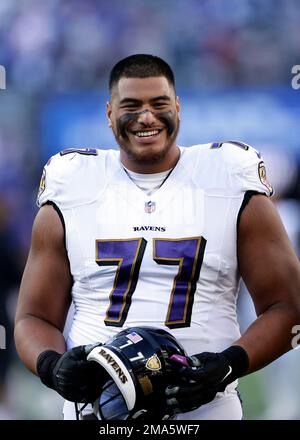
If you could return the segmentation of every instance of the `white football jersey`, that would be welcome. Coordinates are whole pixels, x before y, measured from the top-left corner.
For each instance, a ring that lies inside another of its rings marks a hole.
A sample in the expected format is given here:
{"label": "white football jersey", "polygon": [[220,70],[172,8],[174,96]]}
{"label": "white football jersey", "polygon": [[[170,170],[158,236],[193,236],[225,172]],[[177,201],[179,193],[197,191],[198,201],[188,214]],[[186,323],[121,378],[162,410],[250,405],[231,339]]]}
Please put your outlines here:
{"label": "white football jersey", "polygon": [[[272,189],[267,180],[264,164],[258,152],[251,147],[237,142],[227,142],[192,146],[188,148],[180,147],[181,157],[173,170],[161,187],[149,196],[132,181],[121,164],[119,150],[67,149],[49,159],[44,169],[38,199],[39,206],[51,201],[59,208],[64,223],[66,247],[73,279],[72,295],[74,304],[74,314],[67,338],[68,348],[78,345],[105,341],[123,328],[135,326],[150,326],[159,327],[171,332],[184,347],[188,355],[205,351],[218,352],[230,346],[240,335],[236,312],[236,303],[240,278],[237,261],[237,228],[239,216],[246,192],[253,191],[271,196]],[[209,404],[176,418],[241,418],[241,409],[233,382],[223,393],[218,393],[213,406]],[[222,396],[231,404],[219,414],[216,409]],[[65,418],[69,410],[66,403]]]}
{"label": "white football jersey", "polygon": [[239,213],[246,191],[251,190],[270,195],[272,190],[266,179],[265,170],[262,159],[256,150],[244,144],[226,142],[193,146],[188,148],[180,147],[181,157],[174,169],[160,188],[149,196],[132,182],[122,166],[118,150],[75,149],[66,150],[52,157],[44,169],[38,202],[39,207],[50,201],[56,204],[61,212],[65,226],[66,245],[73,281],[72,294],[75,312],[67,339],[68,348],[98,341],[103,342],[123,328],[135,326],[150,326],[159,327],[171,332],[182,344],[189,355],[205,351],[219,351],[225,349],[240,336],[236,313],[236,302],[239,283],[237,260],[237,225]]}

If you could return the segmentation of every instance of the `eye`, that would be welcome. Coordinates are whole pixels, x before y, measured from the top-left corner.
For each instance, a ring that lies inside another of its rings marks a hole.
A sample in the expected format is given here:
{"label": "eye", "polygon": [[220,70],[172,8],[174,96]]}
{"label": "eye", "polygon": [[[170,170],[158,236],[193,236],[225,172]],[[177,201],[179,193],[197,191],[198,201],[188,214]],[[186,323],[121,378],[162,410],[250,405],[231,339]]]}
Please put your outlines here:
{"label": "eye", "polygon": [[121,106],[121,109],[129,111],[134,111],[138,109],[140,107],[136,104],[128,104]]}
{"label": "eye", "polygon": [[165,102],[155,102],[157,103],[153,104],[153,107],[157,109],[160,109],[165,107],[169,104]]}

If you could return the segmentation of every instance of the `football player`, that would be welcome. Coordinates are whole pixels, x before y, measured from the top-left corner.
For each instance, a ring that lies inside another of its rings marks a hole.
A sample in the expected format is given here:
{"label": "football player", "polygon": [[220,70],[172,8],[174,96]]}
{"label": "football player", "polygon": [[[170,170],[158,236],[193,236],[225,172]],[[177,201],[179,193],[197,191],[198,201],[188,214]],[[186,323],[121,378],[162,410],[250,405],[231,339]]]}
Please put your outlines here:
{"label": "football player", "polygon": [[[23,362],[46,385],[65,397],[64,418],[75,418],[72,402],[93,402],[107,378],[96,363],[87,361],[88,344],[106,341],[123,329],[138,326],[151,326],[169,331],[185,349],[187,356],[174,357],[171,362],[180,379],[166,386],[166,404],[177,419],[242,419],[242,409],[236,388],[238,378],[264,367],[291,348],[292,327],[300,322],[300,273],[299,264],[279,217],[269,197],[272,193],[262,157],[254,148],[237,141],[214,142],[188,147],[179,146],[176,141],[179,128],[180,101],[176,94],[174,76],[168,64],[156,56],[139,54],[127,57],[116,64],[109,75],[110,99],[107,105],[108,122],[119,146],[119,151],[89,148],[64,150],[51,158],[44,169],[37,202],[40,208],[33,226],[31,247],[21,286],[16,319],[15,335],[17,350]],[[240,334],[236,312],[236,301],[241,276],[247,285],[255,306],[257,318],[244,334]],[[67,339],[63,337],[64,324],[72,300],[75,312]]]}

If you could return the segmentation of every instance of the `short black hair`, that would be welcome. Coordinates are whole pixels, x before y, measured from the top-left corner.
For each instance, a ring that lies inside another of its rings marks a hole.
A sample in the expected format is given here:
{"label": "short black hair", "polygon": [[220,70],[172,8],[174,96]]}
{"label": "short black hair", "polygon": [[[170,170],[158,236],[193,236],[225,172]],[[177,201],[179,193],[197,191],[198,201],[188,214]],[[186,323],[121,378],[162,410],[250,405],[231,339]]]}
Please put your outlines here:
{"label": "short black hair", "polygon": [[115,64],[110,73],[109,82],[109,91],[111,92],[113,88],[119,81],[121,77],[130,78],[143,78],[163,76],[166,77],[170,84],[175,88],[175,80],[173,72],[169,64],[162,59],[160,57],[148,54],[136,54],[127,57],[121,60],[116,64]]}

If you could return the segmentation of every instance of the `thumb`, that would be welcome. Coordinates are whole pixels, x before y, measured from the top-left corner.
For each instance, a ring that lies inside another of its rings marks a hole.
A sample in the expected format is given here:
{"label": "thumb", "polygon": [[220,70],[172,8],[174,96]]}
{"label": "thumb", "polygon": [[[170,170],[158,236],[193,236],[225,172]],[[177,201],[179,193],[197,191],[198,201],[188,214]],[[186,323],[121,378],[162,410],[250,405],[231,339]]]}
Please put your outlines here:
{"label": "thumb", "polygon": [[168,360],[169,360],[172,365],[180,364],[178,365],[182,366],[189,366],[189,361],[188,357],[176,354],[170,356]]}
{"label": "thumb", "polygon": [[86,357],[94,348],[95,348],[99,346],[102,346],[102,343],[98,342],[97,342],[93,344],[89,344],[84,346],[85,350]]}
{"label": "thumb", "polygon": [[74,359],[78,361],[81,360],[86,360],[86,356],[87,356],[85,351],[85,347],[86,346],[82,345],[73,348],[65,353],[67,355],[69,354]]}

